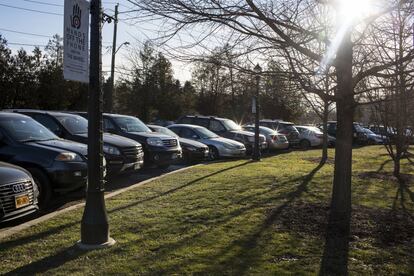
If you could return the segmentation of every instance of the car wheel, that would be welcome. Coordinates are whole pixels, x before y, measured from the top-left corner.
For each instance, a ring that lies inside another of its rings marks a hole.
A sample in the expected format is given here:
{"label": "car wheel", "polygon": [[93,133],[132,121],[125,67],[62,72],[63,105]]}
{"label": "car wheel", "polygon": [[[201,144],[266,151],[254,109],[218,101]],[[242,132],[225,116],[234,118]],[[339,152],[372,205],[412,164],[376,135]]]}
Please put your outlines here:
{"label": "car wheel", "polygon": [[307,140],[301,140],[300,143],[301,148],[306,150],[310,148],[311,146],[310,142]]}
{"label": "car wheel", "polygon": [[45,209],[49,203],[51,199],[52,195],[52,189],[51,184],[49,179],[45,173],[39,169],[35,168],[29,168],[28,170],[31,174],[35,182],[38,187],[39,192],[38,203],[40,209]]}
{"label": "car wheel", "polygon": [[210,160],[217,160],[219,157],[219,153],[217,149],[218,148],[216,148],[212,146],[209,147]]}
{"label": "car wheel", "polygon": [[367,142],[368,145],[374,145],[375,143],[376,142],[372,139],[369,139]]}

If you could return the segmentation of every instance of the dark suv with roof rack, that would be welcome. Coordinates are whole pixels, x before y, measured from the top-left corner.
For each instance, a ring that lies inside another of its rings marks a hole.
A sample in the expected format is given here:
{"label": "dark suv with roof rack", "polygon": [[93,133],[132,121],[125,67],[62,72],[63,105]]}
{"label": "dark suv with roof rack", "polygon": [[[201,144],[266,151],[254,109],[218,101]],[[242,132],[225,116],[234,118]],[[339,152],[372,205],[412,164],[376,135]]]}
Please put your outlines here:
{"label": "dark suv with roof rack", "polygon": [[177,162],[177,160],[182,159],[182,150],[177,138],[154,132],[143,123],[142,121],[135,117],[131,116],[115,114],[109,114],[105,113],[103,116],[104,126],[104,131],[132,139],[142,144],[144,151],[145,164],[151,164],[161,168],[166,168],[170,165]]}
{"label": "dark suv with roof rack", "polygon": [[[107,165],[108,174],[113,175],[118,173],[135,171],[141,168],[144,162],[144,154],[141,144],[133,140],[113,134],[107,133],[103,133],[103,150]],[[83,117],[78,115],[61,112],[34,110],[14,110],[12,111],[28,115],[46,127],[58,136],[65,139],[87,144],[88,140],[88,121]]]}
{"label": "dark suv with roof rack", "polygon": [[[244,131],[241,126],[234,122],[233,120],[211,116],[186,115],[179,118],[176,123],[179,124],[188,124],[202,126],[222,137],[234,140],[240,142],[245,145],[247,153],[251,153],[254,146],[254,140],[255,138],[254,133],[248,131]],[[260,148],[263,150],[268,148],[265,136],[260,134],[259,136],[260,142]]]}
{"label": "dark suv with roof rack", "polygon": [[259,125],[273,129],[282,134],[285,135],[289,142],[290,147],[291,146],[295,146],[299,145],[300,140],[299,137],[299,132],[295,127],[293,123],[284,121],[282,120],[278,120],[262,119],[264,120],[260,120]]}

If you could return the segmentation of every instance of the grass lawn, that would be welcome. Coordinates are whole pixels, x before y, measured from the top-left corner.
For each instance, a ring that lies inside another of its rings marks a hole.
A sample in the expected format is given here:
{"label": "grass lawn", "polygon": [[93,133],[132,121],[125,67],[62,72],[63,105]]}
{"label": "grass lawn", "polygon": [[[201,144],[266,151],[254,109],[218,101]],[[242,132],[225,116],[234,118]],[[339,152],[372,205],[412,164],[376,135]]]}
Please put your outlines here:
{"label": "grass lawn", "polygon": [[[318,274],[325,251],[325,236],[331,191],[333,168],[332,161],[316,171],[321,150],[298,151],[265,158],[259,163],[253,163],[243,160],[204,165],[155,181],[106,201],[110,221],[111,235],[117,242],[115,246],[100,251],[84,252],[73,246],[79,240],[82,209],[71,212],[30,228],[12,237],[0,241],[0,273],[22,274],[35,273],[56,275],[73,274],[133,274],[137,275],[160,274],[179,274],[240,275],[244,274],[271,275],[295,274],[300,275]],[[353,199],[353,214],[351,224],[351,234],[347,243],[347,267],[350,275],[392,275],[399,274],[414,275],[414,197],[410,190],[414,190],[412,182],[403,190],[390,175],[392,164],[381,146],[373,146],[354,150]],[[413,167],[404,162],[403,171],[408,174],[414,173]]]}

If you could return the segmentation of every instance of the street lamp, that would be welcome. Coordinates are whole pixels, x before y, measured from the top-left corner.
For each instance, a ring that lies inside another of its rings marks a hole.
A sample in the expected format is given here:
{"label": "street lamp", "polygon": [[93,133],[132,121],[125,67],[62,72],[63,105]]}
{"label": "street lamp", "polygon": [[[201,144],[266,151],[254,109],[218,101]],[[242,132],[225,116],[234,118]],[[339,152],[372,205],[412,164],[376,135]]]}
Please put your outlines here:
{"label": "street lamp", "polygon": [[80,248],[88,250],[102,248],[113,245],[116,242],[109,236],[109,226],[105,204],[104,191],[104,168],[102,144],[102,93],[101,62],[102,58],[101,51],[101,26],[102,22],[101,9],[101,0],[92,0],[90,3],[91,10],[90,39],[90,63],[88,111],[88,179],[86,201],[85,207],[81,223],[81,240],[78,245]]}
{"label": "street lamp", "polygon": [[262,69],[258,63],[254,68],[254,70],[256,78],[256,93],[254,102],[255,108],[253,109],[255,112],[255,132],[254,147],[252,159],[255,161],[260,161],[260,157],[259,138],[259,115],[260,111],[259,106],[259,96],[260,84],[260,80]]}
{"label": "street lamp", "polygon": [[115,34],[112,50],[111,70],[110,83],[110,87],[108,95],[106,101],[107,99],[107,109],[106,111],[110,113],[113,111],[113,96],[114,84],[115,64],[115,58],[116,54],[124,44],[126,46],[130,44],[128,41],[124,42],[117,47],[119,48],[116,48],[116,36]]}

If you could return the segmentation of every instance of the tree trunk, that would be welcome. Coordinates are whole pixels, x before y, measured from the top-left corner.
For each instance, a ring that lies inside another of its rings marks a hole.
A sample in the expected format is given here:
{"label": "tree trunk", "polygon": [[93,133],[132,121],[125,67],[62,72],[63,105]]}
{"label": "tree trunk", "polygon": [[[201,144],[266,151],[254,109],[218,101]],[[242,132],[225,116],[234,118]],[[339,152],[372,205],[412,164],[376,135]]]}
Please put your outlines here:
{"label": "tree trunk", "polygon": [[339,230],[349,231],[349,223],[351,211],[351,189],[352,167],[352,153],[353,131],[353,119],[355,107],[352,74],[352,63],[353,51],[351,39],[351,31],[349,30],[345,35],[341,45],[338,49],[336,63],[336,74],[338,86],[336,93],[337,123],[335,161],[333,188],[331,207],[331,212],[336,221]]}
{"label": "tree trunk", "polygon": [[328,101],[325,100],[324,104],[323,117],[323,136],[322,155],[321,162],[319,163],[323,164],[327,161],[328,157],[328,139],[327,126],[329,109],[329,105]]}

